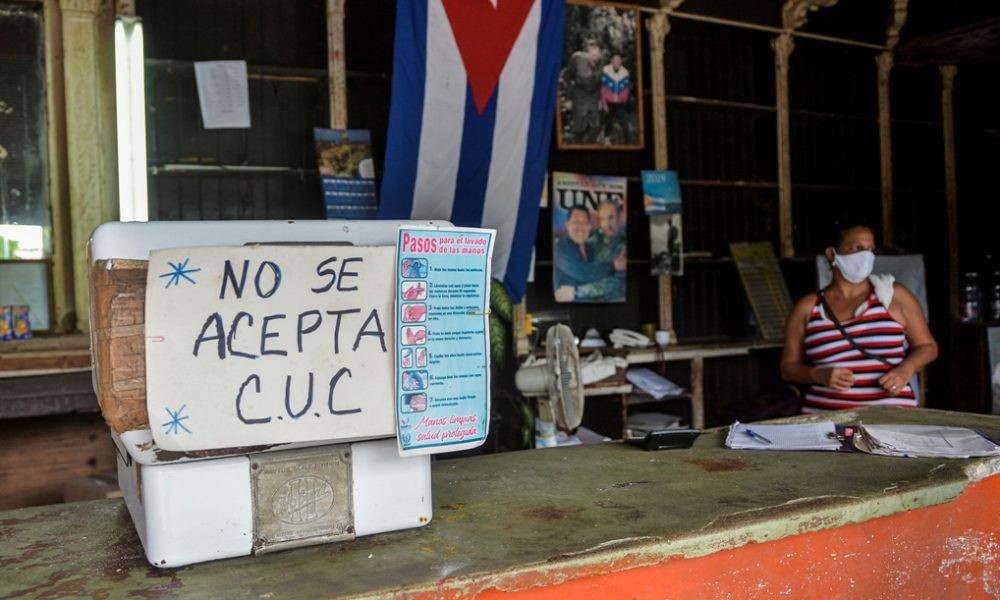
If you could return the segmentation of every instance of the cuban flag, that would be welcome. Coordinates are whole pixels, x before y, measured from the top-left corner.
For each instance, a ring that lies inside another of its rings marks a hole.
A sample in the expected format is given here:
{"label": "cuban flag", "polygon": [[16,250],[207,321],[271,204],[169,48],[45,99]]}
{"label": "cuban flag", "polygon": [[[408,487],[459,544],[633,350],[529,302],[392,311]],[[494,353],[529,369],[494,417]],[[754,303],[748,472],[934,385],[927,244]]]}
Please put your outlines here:
{"label": "cuban flag", "polygon": [[547,166],[562,41],[564,0],[398,0],[390,118],[379,219],[447,219],[458,225],[497,229],[492,275],[502,281],[516,303],[524,294],[537,225],[539,203]]}

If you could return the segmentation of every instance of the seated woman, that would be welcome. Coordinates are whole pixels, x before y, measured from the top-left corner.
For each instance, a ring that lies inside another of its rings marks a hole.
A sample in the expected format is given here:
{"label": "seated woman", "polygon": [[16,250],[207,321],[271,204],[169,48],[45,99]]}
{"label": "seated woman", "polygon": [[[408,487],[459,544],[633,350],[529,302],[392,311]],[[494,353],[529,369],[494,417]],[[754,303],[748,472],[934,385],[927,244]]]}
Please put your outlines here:
{"label": "seated woman", "polygon": [[914,407],[918,403],[909,383],[914,374],[938,356],[937,345],[928,328],[922,309],[912,293],[889,276],[872,276],[875,242],[873,230],[863,222],[843,222],[835,227],[831,246],[824,251],[833,271],[832,281],[826,288],[799,300],[793,308],[786,325],[785,344],[781,362],[781,376],[787,381],[810,386],[805,394],[803,413],[880,404]]}

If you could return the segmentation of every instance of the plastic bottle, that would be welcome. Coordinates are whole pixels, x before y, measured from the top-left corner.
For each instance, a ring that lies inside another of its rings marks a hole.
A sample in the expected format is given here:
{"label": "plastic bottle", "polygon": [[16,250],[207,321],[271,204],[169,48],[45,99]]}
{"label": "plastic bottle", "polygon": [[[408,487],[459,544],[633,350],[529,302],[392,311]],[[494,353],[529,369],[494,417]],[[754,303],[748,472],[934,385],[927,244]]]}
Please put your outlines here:
{"label": "plastic bottle", "polygon": [[1000,320],[1000,271],[995,271],[993,274],[993,285],[990,300],[990,319],[995,321]]}
{"label": "plastic bottle", "polygon": [[965,281],[962,291],[960,307],[960,321],[963,323],[978,323],[982,322],[983,314],[983,304],[982,291],[980,286],[977,272],[971,271],[966,273],[965,277]]}

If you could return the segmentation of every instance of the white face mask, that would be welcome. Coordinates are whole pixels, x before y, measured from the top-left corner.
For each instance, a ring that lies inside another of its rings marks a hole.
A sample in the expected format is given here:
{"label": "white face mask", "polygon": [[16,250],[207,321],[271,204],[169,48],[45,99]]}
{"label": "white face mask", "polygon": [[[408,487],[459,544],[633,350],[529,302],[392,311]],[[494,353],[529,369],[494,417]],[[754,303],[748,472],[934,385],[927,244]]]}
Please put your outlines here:
{"label": "white face mask", "polygon": [[844,255],[835,254],[833,264],[838,268],[845,279],[852,283],[862,283],[872,272],[875,260],[875,256],[873,252],[869,251],[860,251],[855,253]]}

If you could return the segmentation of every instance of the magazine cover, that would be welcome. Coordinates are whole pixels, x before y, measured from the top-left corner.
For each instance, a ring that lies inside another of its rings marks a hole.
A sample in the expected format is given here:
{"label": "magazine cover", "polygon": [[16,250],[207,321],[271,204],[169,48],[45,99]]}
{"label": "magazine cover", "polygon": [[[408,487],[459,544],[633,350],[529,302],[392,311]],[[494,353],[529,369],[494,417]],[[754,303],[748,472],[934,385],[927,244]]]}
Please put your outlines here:
{"label": "magazine cover", "polygon": [[556,302],[625,302],[627,257],[626,246],[627,190],[625,177],[590,175],[554,172],[551,198],[553,221],[553,288]]}
{"label": "magazine cover", "polygon": [[679,276],[683,274],[682,223],[682,204],[678,177],[676,171],[664,170],[642,170],[643,199],[645,212],[650,216],[651,274]]}
{"label": "magazine cover", "polygon": [[651,274],[679,276],[683,275],[682,216],[677,214],[650,215]]}
{"label": "magazine cover", "polygon": [[676,171],[664,170],[643,170],[641,173],[643,190],[644,210],[647,215],[662,214],[680,214],[682,206],[678,177]]}
{"label": "magazine cover", "polygon": [[337,130],[314,128],[314,135],[327,219],[374,219],[378,203],[370,135],[368,130]]}

